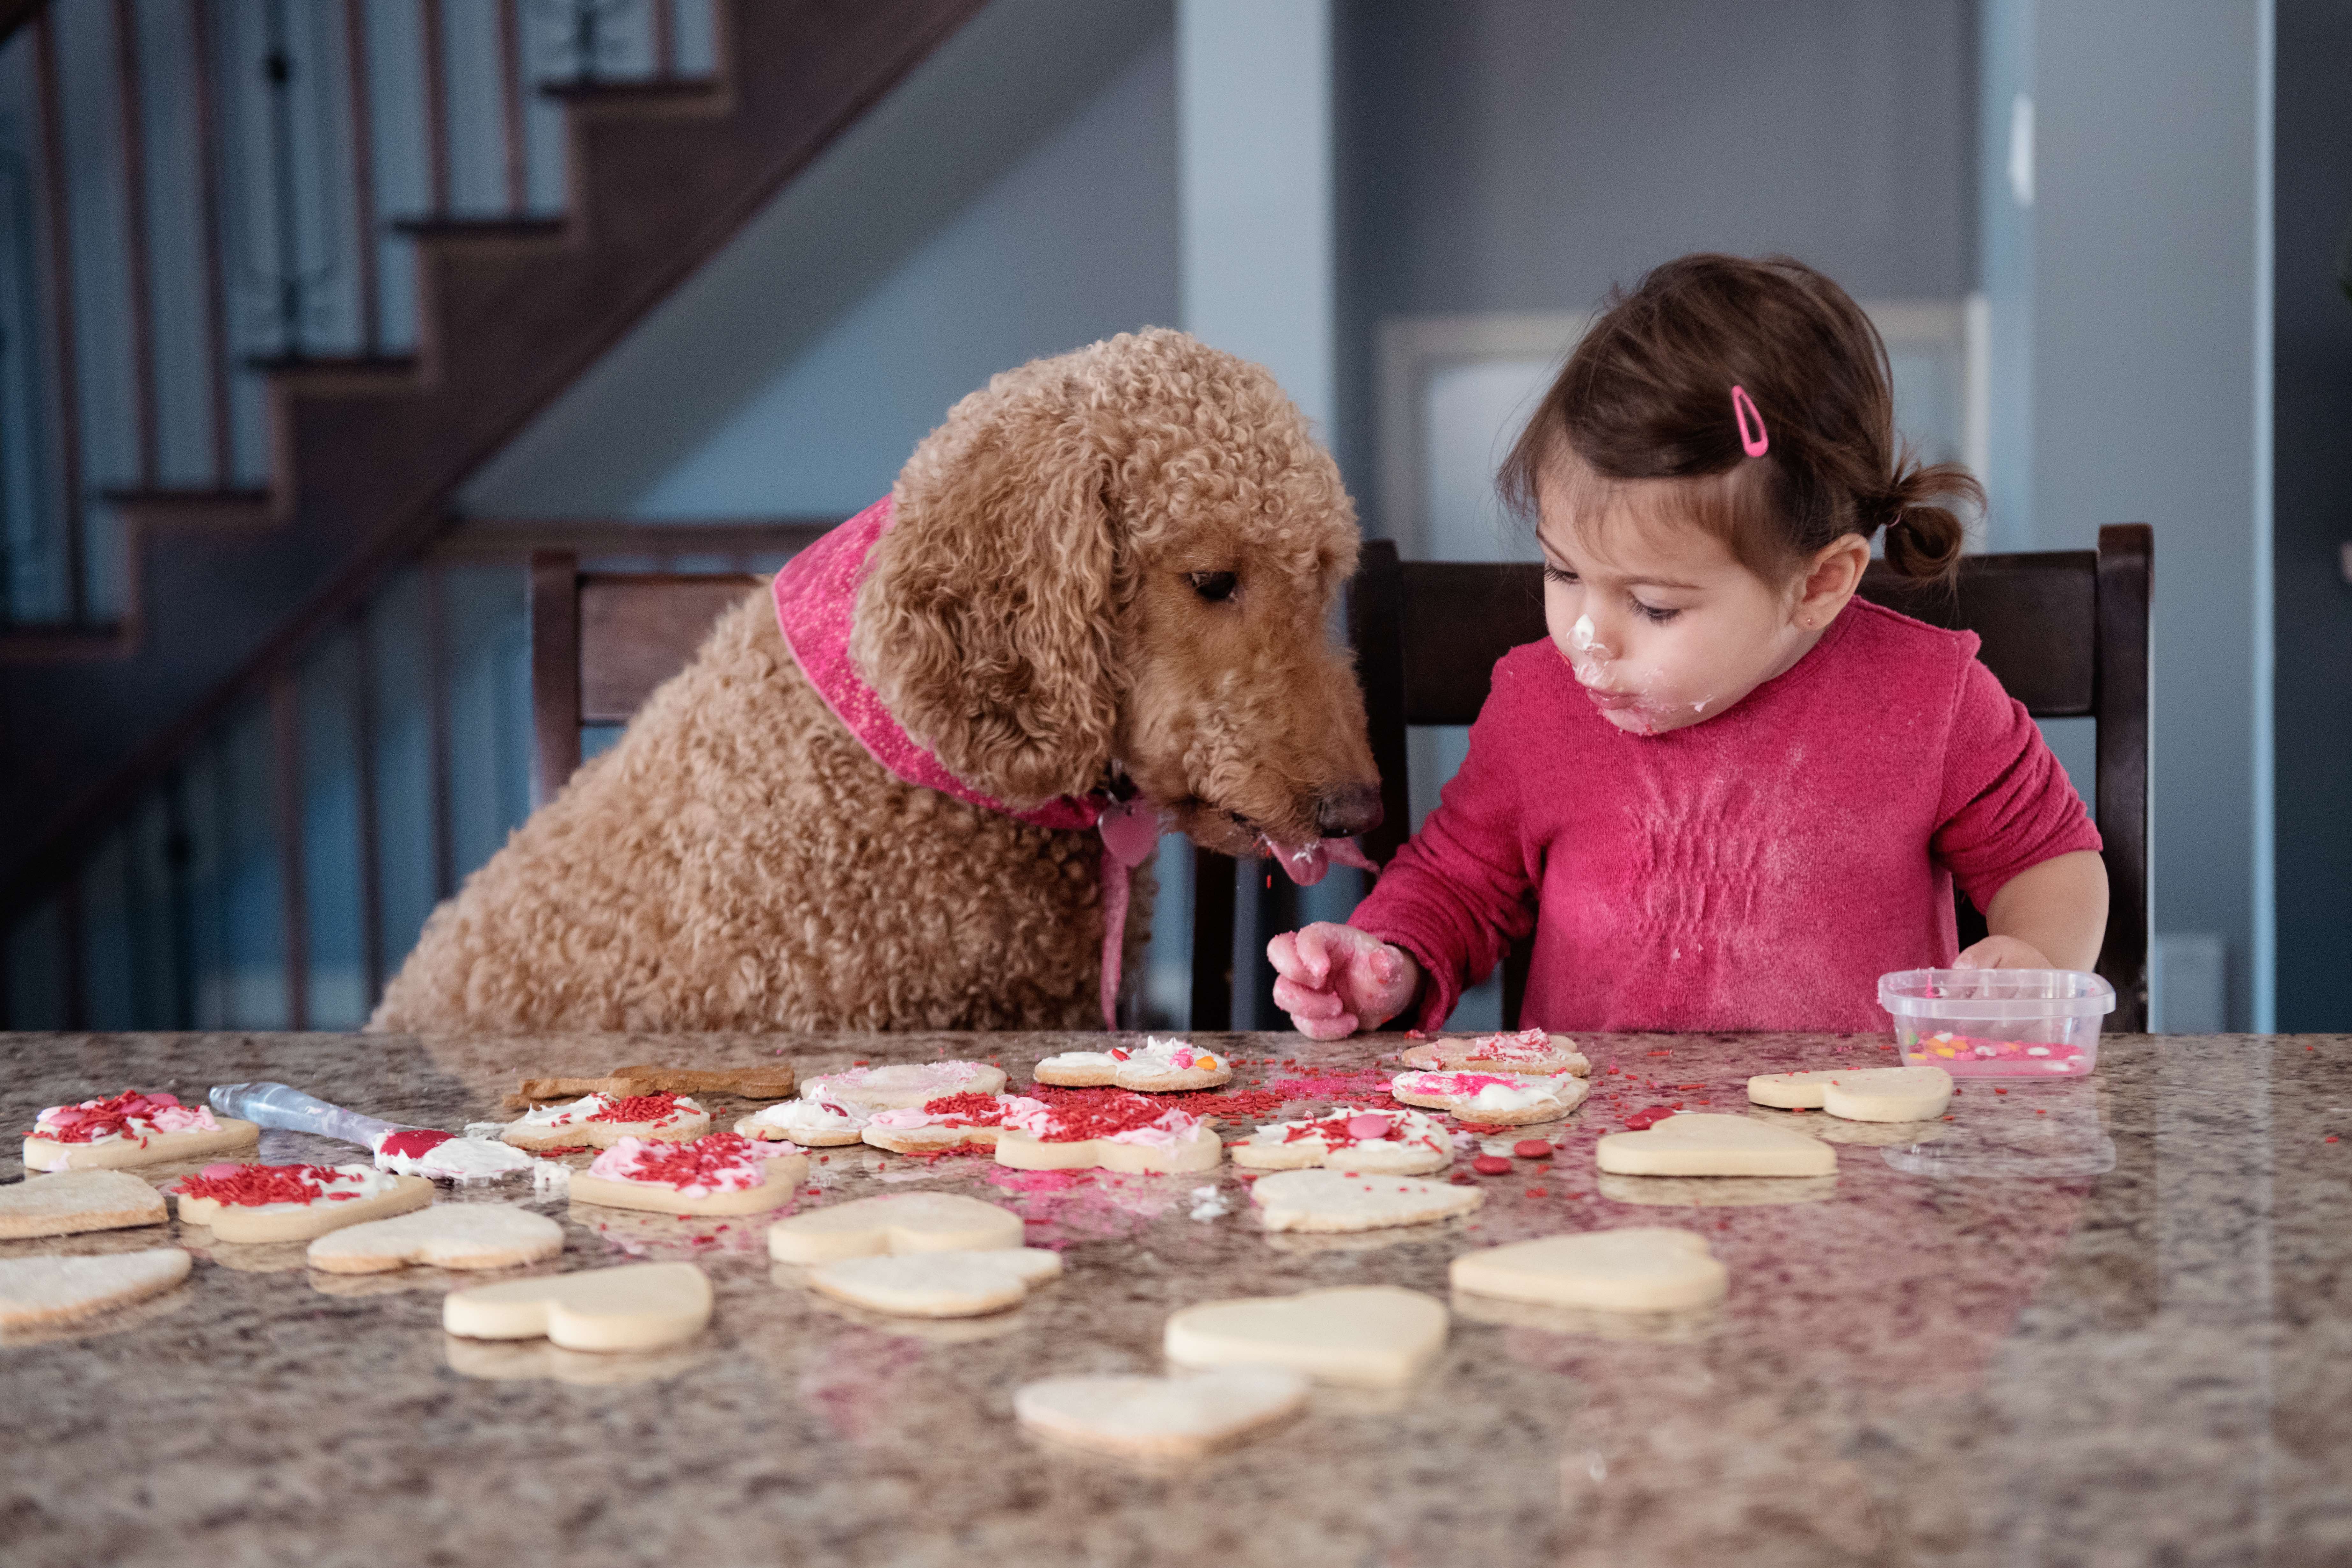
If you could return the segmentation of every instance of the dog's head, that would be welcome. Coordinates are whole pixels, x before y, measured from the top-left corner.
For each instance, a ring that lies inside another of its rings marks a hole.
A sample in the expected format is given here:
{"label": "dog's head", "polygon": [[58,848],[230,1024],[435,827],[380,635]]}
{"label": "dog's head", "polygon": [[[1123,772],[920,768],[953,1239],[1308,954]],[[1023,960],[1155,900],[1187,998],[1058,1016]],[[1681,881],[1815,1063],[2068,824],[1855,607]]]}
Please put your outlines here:
{"label": "dog's head", "polygon": [[1017,368],[962,400],[909,458],[894,489],[895,522],[875,547],[856,605],[852,657],[895,717],[955,774],[1017,809],[1103,787],[1121,772],[1196,843],[1237,856],[1365,831],[1380,820],[1379,789],[1353,669],[1328,631],[1336,596],[1355,567],[1359,540],[1351,500],[1303,417],[1265,370],[1171,331],[1150,330]]}

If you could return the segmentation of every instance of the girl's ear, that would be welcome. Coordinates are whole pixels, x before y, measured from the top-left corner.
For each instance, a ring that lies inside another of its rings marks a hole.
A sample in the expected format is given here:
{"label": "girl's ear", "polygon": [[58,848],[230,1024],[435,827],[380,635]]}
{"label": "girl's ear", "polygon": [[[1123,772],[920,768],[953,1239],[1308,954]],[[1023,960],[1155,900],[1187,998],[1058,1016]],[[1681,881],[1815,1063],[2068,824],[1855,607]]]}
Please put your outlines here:
{"label": "girl's ear", "polygon": [[1793,615],[1800,624],[1813,627],[1825,626],[1857,592],[1871,558],[1869,542],[1861,534],[1849,532],[1819,551],[1798,583]]}
{"label": "girl's ear", "polygon": [[891,714],[957,777],[1018,811],[1098,786],[1113,754],[1120,682],[1115,661],[1117,557],[1106,493],[1110,467],[1082,411],[1012,374],[964,400],[911,457],[894,491],[894,522],[876,544],[856,602],[851,656]]}

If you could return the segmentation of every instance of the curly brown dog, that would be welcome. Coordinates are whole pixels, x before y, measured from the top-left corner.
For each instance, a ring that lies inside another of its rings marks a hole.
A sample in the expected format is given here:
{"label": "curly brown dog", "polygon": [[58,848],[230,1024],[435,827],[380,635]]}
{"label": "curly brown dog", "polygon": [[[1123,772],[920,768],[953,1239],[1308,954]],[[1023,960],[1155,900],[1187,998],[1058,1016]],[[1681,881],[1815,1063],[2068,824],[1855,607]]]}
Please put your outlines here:
{"label": "curly brown dog", "polygon": [[[856,599],[849,654],[890,715],[963,783],[1018,810],[1124,783],[1197,843],[1237,856],[1368,829],[1381,812],[1359,687],[1326,626],[1359,551],[1353,509],[1334,464],[1267,373],[1176,331],[1153,330],[1022,366],[964,399],[917,448],[894,485],[895,521],[873,548]],[[613,749],[586,765],[432,917],[369,1026],[415,1032],[892,1028],[1032,1029],[1099,1026],[1102,842],[1094,832],[1048,830],[898,779],[876,762],[803,677],[763,591],[721,617],[692,665],[656,691]],[[1148,862],[1127,932],[1128,974],[1149,930]]]}

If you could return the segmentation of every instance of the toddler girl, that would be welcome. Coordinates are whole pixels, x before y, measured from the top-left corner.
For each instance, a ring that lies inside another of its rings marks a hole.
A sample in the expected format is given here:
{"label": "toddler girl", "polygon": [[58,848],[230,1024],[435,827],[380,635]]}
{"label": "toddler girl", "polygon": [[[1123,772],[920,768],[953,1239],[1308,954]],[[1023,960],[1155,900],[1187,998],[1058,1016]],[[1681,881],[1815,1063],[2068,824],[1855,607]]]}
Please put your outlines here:
{"label": "toddler girl", "polygon": [[[1940,965],[2091,968],[2105,921],[2106,885],[2095,828],[2028,715],[1977,658],[1974,635],[1937,629],[1853,596],[1882,528],[1886,561],[1907,577],[1947,580],[1957,566],[1963,528],[1936,498],[1982,499],[1964,468],[1915,466],[1896,451],[1885,352],[1868,319],[1837,285],[1801,263],[1696,255],[1663,266],[1612,302],[1571,355],[1501,469],[1505,500],[1538,521],[1549,637],[1500,659],[1461,771],[1345,926],[1319,922],[1272,939],[1276,999],[1304,1033],[1325,1039],[1379,1026],[1414,1004],[1419,1025],[1434,1029],[1513,942],[1534,933],[1533,963],[1519,1025],[1566,1030],[1874,1032],[1884,1027],[1874,982],[1886,971]],[[1986,916],[1990,936],[1956,955],[1953,879]]]}

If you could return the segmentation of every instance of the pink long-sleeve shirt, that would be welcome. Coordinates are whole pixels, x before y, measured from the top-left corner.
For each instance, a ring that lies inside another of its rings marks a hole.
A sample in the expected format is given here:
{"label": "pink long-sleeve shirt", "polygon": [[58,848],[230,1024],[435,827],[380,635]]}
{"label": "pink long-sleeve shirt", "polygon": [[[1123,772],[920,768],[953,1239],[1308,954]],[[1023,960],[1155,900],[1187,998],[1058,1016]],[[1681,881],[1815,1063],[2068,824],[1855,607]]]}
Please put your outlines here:
{"label": "pink long-sleeve shirt", "polygon": [[1856,598],[1799,663],[1714,720],[1649,737],[1618,731],[1584,697],[1567,661],[1549,641],[1517,647],[1498,662],[1463,765],[1433,811],[1350,917],[1350,924],[1412,952],[1427,973],[1418,1016],[1433,1029],[1512,943],[1534,931],[1533,960],[1520,1024],[1570,1031],[1878,1031],[1888,1026],[1876,1002],[1877,977],[1896,969],[1948,965],[1957,955],[1953,879],[1979,909],[2017,872],[2064,852],[2101,847],[2083,803],[2027,713],[1978,659],[1975,635],[1940,630]]}

